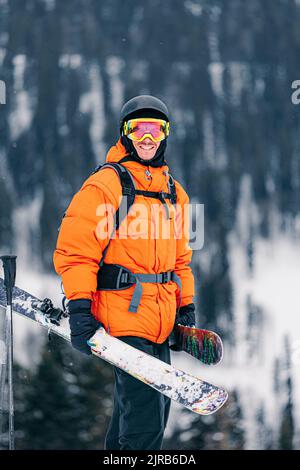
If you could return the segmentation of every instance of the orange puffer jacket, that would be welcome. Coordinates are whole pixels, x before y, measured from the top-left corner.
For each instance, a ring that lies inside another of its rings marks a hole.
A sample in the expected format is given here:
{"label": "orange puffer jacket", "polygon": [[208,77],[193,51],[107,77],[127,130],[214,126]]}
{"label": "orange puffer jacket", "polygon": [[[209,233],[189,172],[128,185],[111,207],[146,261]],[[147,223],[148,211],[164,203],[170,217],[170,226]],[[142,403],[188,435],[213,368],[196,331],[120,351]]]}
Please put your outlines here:
{"label": "orange puffer jacket", "polygon": [[[188,243],[188,237],[177,231],[185,224],[184,211],[180,214],[179,207],[189,203],[187,194],[179,183],[175,181],[177,197],[177,209],[167,200],[171,215],[170,236],[163,236],[163,223],[157,224],[157,218],[153,219],[152,204],[161,204],[158,200],[136,194],[135,202],[110,244],[105,257],[105,263],[122,265],[135,273],[158,273],[174,270],[181,280],[182,286],[181,293],[174,280],[163,284],[151,283],[142,283],[143,292],[137,313],[129,313],[128,310],[134,287],[115,291],[97,291],[97,277],[100,259],[109,239],[109,234],[105,237],[99,235],[99,227],[107,226],[107,233],[110,233],[107,214],[103,213],[103,204],[115,211],[119,207],[122,194],[122,189],[118,175],[112,168],[106,168],[90,176],[73,198],[62,222],[54,256],[55,269],[61,277],[67,299],[92,299],[92,313],[113,336],[136,336],[145,338],[157,343],[163,343],[170,334],[173,328],[177,307],[187,305],[193,302],[194,290],[194,278],[189,265],[192,253]],[[168,192],[168,166],[156,167],[145,166],[133,161],[123,163],[132,175],[137,189]],[[120,140],[108,151],[107,162],[118,162],[126,155],[126,151]],[[122,230],[123,223],[127,224],[128,237],[117,236]],[[136,204],[143,204],[147,212],[135,210]],[[167,219],[163,210],[160,219]],[[152,236],[156,229],[156,236]]]}

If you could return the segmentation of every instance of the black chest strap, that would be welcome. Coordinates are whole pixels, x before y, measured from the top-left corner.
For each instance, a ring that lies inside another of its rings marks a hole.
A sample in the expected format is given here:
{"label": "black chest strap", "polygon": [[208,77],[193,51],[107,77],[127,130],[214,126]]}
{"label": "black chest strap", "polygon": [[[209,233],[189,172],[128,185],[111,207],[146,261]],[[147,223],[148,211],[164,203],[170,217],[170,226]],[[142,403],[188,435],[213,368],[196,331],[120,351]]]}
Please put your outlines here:
{"label": "black chest strap", "polygon": [[166,199],[169,199],[172,204],[176,204],[173,201],[174,199],[172,194],[161,191],[161,192],[148,191],[144,190],[136,190],[136,194],[145,196],[146,197],[155,198],[159,200],[163,205],[165,210],[167,219],[170,219],[170,214],[168,205],[166,203]]}

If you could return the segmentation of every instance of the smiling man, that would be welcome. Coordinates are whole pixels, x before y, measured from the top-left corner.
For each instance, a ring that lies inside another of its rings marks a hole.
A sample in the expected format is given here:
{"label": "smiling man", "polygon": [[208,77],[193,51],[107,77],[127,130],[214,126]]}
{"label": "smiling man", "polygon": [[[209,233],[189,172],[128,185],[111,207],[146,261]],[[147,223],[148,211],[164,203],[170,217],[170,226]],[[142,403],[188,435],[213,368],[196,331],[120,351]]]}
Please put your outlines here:
{"label": "smiling man", "polygon": [[[63,284],[69,304],[72,346],[86,354],[92,353],[87,343],[101,323],[110,334],[139,349],[170,364],[170,354],[168,340],[176,322],[191,327],[195,324],[193,297],[194,293],[194,278],[190,267],[191,253],[186,232],[181,230],[181,236],[177,236],[177,225],[185,225],[182,214],[186,213],[184,207],[189,201],[186,193],[180,184],[172,178],[165,160],[165,153],[170,124],[167,106],[158,98],[143,94],[130,100],[122,107],[120,119],[120,139],[108,152],[106,163],[88,178],[73,199],[62,222],[54,258],[55,268],[62,277]],[[169,416],[170,400],[148,386],[117,368],[114,368],[115,378],[114,408],[105,443],[106,449],[116,450],[161,449],[164,431]],[[153,222],[151,209],[155,203],[161,205],[163,217],[170,223],[169,237],[164,237],[158,229],[158,237],[142,236],[112,237],[112,233],[103,237],[97,232],[100,205],[113,207],[116,223],[113,232],[117,235],[123,221],[134,218],[133,211],[134,204],[142,204],[146,209],[144,217],[147,226]],[[128,197],[125,219],[121,216],[120,203]]]}
{"label": "smiling man", "polygon": [[138,154],[142,160],[147,161],[151,160],[154,156],[159,145],[159,143],[155,142],[154,142],[149,138],[147,137],[144,141],[140,142],[134,142],[133,144]]}

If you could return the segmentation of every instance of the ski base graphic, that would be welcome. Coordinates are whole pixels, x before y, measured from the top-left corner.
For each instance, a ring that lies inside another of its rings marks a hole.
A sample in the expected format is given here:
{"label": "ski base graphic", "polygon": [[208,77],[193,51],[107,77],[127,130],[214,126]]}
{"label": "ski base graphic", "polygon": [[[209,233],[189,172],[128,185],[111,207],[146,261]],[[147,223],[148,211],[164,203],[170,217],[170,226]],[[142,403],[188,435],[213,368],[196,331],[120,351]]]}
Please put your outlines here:
{"label": "ski base graphic", "polygon": [[193,327],[188,327],[179,325],[175,327],[172,337],[176,345],[175,350],[183,350],[206,365],[216,365],[222,360],[223,354],[223,346],[222,341],[218,334],[212,331]]}

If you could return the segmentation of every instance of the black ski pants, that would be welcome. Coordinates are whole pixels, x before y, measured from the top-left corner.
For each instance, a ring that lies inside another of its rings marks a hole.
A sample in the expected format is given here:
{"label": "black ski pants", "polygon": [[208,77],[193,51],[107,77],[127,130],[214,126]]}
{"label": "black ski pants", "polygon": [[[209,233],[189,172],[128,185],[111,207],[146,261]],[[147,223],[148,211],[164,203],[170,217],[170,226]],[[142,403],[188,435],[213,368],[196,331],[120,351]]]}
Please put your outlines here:
{"label": "black ski pants", "polygon": [[[118,368],[114,367],[115,380],[114,401],[114,406],[112,415],[105,441],[105,450],[160,450],[162,445],[164,431],[167,423],[170,409],[170,399]],[[132,336],[124,336],[117,338],[134,347],[160,359],[165,362],[170,364],[170,351],[167,339],[163,344],[156,344],[146,339]]]}

